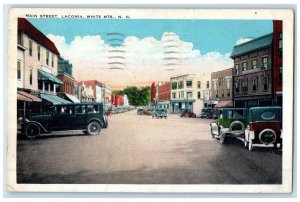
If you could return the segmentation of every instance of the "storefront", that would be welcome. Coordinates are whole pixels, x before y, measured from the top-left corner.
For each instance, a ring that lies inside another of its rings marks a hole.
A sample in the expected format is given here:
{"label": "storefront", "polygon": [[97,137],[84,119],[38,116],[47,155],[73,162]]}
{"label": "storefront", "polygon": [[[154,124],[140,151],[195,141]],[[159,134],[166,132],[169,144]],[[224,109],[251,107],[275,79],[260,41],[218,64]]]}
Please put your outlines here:
{"label": "storefront", "polygon": [[190,100],[173,100],[169,101],[171,102],[171,109],[170,113],[177,114],[181,113],[184,110],[188,110],[193,112],[193,107],[194,109],[193,103],[196,101],[192,99]]}

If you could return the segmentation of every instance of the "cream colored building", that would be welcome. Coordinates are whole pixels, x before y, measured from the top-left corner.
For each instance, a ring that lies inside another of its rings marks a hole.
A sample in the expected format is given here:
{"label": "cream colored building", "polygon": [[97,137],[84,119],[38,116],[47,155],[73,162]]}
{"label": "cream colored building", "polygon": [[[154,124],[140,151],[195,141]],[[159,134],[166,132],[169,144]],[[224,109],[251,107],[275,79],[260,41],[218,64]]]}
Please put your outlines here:
{"label": "cream colored building", "polygon": [[171,86],[171,113],[179,113],[183,110],[189,110],[193,112],[198,115],[201,113],[201,110],[209,100],[210,94],[210,74],[206,73],[200,73],[198,74],[190,74],[175,76],[170,78]]}
{"label": "cream colored building", "polygon": [[58,61],[58,57],[59,53],[54,43],[49,39],[29,22],[23,18],[18,18],[18,56],[17,60],[18,82],[18,88],[28,89],[35,91],[39,90],[39,91],[52,94],[56,94],[56,89],[62,82],[56,78],[57,73]]}

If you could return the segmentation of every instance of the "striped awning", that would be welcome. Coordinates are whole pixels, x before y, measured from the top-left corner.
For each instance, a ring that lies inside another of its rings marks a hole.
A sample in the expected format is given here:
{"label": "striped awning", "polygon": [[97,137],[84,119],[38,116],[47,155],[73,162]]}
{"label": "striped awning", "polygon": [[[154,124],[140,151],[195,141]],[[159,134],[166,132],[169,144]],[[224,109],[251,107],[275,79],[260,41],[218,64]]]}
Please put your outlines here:
{"label": "striped awning", "polygon": [[52,74],[47,72],[40,69],[38,71],[38,80],[50,81],[51,82],[58,84],[63,84],[63,82],[57,78],[56,79],[55,75]]}
{"label": "striped awning", "polygon": [[19,100],[31,102],[41,102],[43,101],[39,98],[24,91],[18,91],[17,94],[17,99]]}
{"label": "striped awning", "polygon": [[80,103],[80,100],[76,97],[73,95],[65,93],[66,97],[72,101],[74,103]]}
{"label": "striped awning", "polygon": [[41,94],[41,98],[44,100],[49,102],[55,105],[58,104],[67,104],[72,102],[63,99],[55,95],[47,94]]}
{"label": "striped awning", "polygon": [[216,105],[214,106],[217,108],[229,107],[233,107],[233,105],[232,101],[222,101],[220,102]]}

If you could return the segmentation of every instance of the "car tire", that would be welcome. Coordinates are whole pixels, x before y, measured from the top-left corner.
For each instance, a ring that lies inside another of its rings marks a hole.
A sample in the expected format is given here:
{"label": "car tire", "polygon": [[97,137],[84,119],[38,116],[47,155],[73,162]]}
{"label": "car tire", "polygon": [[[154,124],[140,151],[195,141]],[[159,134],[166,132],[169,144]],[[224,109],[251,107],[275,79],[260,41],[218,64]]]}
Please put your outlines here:
{"label": "car tire", "polygon": [[101,124],[99,122],[95,121],[91,121],[87,126],[86,128],[87,132],[88,135],[92,136],[100,134],[101,128]]}
{"label": "car tire", "polygon": [[40,136],[41,132],[41,129],[39,125],[35,123],[29,123],[25,125],[24,130],[24,134],[26,138],[31,139],[38,138],[36,137]]}

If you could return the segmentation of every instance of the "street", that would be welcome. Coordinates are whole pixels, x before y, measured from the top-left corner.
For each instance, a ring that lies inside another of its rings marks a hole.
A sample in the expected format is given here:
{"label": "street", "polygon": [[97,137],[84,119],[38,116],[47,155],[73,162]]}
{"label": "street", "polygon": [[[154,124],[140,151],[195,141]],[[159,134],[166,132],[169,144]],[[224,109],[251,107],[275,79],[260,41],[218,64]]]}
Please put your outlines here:
{"label": "street", "polygon": [[231,138],[226,144],[221,145],[218,139],[211,139],[209,123],[213,120],[194,118],[181,118],[177,115],[171,115],[166,119],[153,119],[149,116],[137,115],[136,110],[124,113],[110,116],[108,120],[110,127],[101,131],[100,135],[94,136],[88,136],[79,131],[56,132],[52,134],[43,134],[40,138],[32,140],[19,139],[17,147],[17,183],[48,183],[57,184],[62,183],[66,184],[73,183],[79,184],[83,183],[94,184],[282,184],[282,152],[271,148],[256,148],[251,152],[244,148],[242,142]]}

